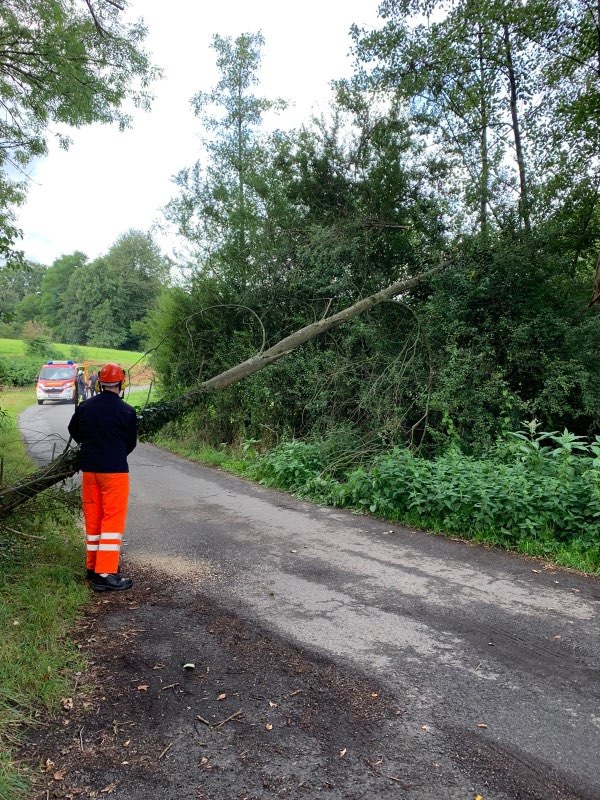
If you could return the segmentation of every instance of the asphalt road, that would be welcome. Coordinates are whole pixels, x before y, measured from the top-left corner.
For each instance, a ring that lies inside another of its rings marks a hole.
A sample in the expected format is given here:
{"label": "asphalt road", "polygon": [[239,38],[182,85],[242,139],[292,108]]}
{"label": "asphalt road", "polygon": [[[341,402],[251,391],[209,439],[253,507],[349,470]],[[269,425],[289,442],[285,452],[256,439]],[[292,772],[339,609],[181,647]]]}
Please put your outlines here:
{"label": "asphalt road", "polygon": [[[600,581],[553,568],[533,560],[391,525],[365,516],[317,507],[192,463],[148,445],[140,445],[130,458],[132,488],[125,561],[135,578],[135,564],[163,569],[218,603],[296,645],[318,652],[340,668],[350,666],[393,692],[407,719],[397,746],[445,776],[446,792],[423,790],[418,797],[471,798],[475,777],[483,775],[491,788],[484,800],[512,800],[521,797],[600,799]],[[55,442],[64,441],[72,405],[46,405],[27,409],[20,418],[23,432],[37,454],[47,458]]]}

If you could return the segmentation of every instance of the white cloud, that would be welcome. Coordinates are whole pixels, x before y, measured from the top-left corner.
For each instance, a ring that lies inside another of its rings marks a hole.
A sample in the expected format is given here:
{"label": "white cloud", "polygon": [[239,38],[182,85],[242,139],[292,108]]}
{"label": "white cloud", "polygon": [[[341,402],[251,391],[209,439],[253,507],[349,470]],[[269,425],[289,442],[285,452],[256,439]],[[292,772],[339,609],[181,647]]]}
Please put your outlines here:
{"label": "white cloud", "polygon": [[171,176],[198,158],[200,125],[190,110],[189,100],[198,90],[210,90],[216,79],[215,53],[210,46],[214,33],[232,36],[262,30],[266,41],[258,91],[271,98],[282,97],[294,105],[280,117],[281,127],[289,127],[307,119],[312,109],[326,108],[330,81],[351,72],[349,25],[376,26],[378,0],[306,0],[301,4],[274,3],[270,0],[206,2],[187,0],[150,0],[134,3],[133,13],[142,14],[150,30],[147,45],[166,77],[155,86],[156,99],[150,113],[136,112],[132,128],[122,133],[115,128],[96,125],[71,132],[74,144],[65,152],[52,142],[49,155],[33,166],[27,204],[20,210],[18,222],[24,233],[23,247],[28,258],[48,264],[61,254],[82,249],[91,259],[106,251],[119,235],[132,226],[147,230],[160,215],[160,208],[175,194]]}

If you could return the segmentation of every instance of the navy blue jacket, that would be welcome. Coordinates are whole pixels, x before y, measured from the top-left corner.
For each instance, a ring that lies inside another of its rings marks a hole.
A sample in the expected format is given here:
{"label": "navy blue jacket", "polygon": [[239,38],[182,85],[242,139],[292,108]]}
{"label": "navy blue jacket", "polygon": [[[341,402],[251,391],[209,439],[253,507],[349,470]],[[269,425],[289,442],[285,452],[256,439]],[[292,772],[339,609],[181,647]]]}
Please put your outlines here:
{"label": "navy blue jacket", "polygon": [[126,403],[115,392],[103,391],[78,405],[68,427],[69,432],[74,440],[81,445],[81,470],[87,472],[112,473],[129,473],[127,455],[135,448],[137,441],[136,414],[133,408]]}

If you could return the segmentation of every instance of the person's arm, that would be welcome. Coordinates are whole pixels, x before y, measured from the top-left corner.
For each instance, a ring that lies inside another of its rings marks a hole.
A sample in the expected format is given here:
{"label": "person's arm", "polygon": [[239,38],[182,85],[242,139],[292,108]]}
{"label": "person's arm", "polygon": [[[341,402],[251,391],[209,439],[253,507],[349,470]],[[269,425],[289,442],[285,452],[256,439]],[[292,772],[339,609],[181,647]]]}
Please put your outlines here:
{"label": "person's arm", "polygon": [[135,449],[137,442],[137,417],[135,411],[132,410],[130,417],[127,440],[127,456]]}
{"label": "person's arm", "polygon": [[71,436],[78,444],[81,443],[80,426],[80,418],[79,407],[78,405],[68,425],[68,431]]}

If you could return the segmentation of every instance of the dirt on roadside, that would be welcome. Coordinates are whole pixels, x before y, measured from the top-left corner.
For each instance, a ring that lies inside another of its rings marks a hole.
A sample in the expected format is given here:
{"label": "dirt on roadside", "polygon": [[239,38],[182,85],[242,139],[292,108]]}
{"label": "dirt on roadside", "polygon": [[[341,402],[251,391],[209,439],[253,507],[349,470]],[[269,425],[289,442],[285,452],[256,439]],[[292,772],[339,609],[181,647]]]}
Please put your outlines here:
{"label": "dirt on roadside", "polygon": [[216,607],[213,601],[160,575],[137,574],[135,587],[127,593],[95,595],[76,637],[90,664],[72,698],[64,698],[62,712],[37,731],[30,745],[29,759],[40,772],[34,800],[113,797],[129,800],[213,800],[300,797],[356,798],[402,797],[414,786],[401,753],[389,754],[389,742],[396,737],[406,711],[374,684],[277,639],[230,612]]}

